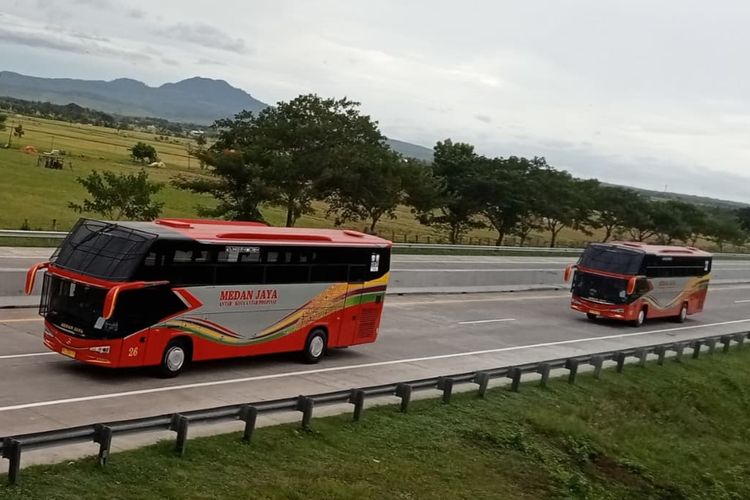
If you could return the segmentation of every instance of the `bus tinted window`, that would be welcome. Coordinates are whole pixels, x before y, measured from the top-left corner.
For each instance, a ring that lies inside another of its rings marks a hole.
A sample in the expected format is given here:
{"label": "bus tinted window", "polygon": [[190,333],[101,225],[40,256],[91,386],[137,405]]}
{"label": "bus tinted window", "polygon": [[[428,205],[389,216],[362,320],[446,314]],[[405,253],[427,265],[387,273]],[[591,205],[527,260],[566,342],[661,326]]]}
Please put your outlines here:
{"label": "bus tinted window", "polygon": [[664,256],[652,255],[647,257],[646,262],[646,275],[650,277],[669,278],[702,276],[709,273],[711,268],[711,259],[704,257]]}
{"label": "bus tinted window", "polygon": [[579,266],[612,273],[628,275],[635,275],[639,273],[643,257],[642,253],[627,250],[619,248],[614,248],[606,245],[590,244],[584,251],[579,261]]}

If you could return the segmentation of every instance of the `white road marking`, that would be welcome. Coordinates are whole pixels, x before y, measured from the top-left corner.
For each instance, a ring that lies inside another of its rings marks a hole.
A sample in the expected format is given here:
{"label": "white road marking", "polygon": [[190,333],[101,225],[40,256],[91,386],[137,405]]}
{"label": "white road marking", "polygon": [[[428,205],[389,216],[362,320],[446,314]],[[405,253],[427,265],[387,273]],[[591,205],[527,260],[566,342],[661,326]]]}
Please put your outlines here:
{"label": "white road marking", "polygon": [[[461,303],[478,302],[495,302],[518,301],[544,300],[564,298],[569,298],[570,295],[569,292],[557,295],[528,296],[510,296],[489,298],[463,299],[450,299],[418,301],[394,301],[394,299],[386,299],[385,303],[387,307],[398,306],[426,305],[439,304]],[[508,291],[506,294],[511,295]],[[518,293],[525,293],[523,292],[515,292]]]}
{"label": "white road marking", "polygon": [[16,268],[4,267],[0,267],[0,272],[27,272],[29,268]]}
{"label": "white road marking", "polygon": [[746,299],[748,300],[735,300],[734,302],[735,304],[744,303],[750,303],[750,299]]}
{"label": "white road marking", "polygon": [[59,354],[51,351],[46,352],[28,353],[24,354],[4,355],[0,355],[0,360],[31,357],[41,356],[54,355]]}
{"label": "white road marking", "polygon": [[516,319],[512,318],[505,318],[501,319],[491,319],[483,320],[467,321],[459,322],[458,324],[462,325],[473,324],[481,324],[499,322],[507,322],[516,321]]}
{"label": "white road marking", "polygon": [[4,319],[0,319],[0,324],[5,323],[26,322],[38,321],[42,321],[43,320],[42,316],[37,318],[24,318]]}
{"label": "white road marking", "polygon": [[630,337],[711,327],[750,322],[750,318],[745,319],[707,324],[635,332],[626,334],[619,334],[526,345],[476,351],[376,362],[358,364],[264,375],[195,383],[121,392],[94,395],[63,399],[43,401],[0,407],[0,412],[42,407],[99,400],[198,388],[210,387],[255,381],[286,378],[291,377],[393,365],[462,357],[530,349]]}
{"label": "white road marking", "polygon": [[394,272],[541,272],[545,271],[550,272],[557,272],[561,273],[565,270],[555,267],[549,268],[501,268],[503,269],[495,268],[404,268],[400,269],[396,268],[390,270]]}

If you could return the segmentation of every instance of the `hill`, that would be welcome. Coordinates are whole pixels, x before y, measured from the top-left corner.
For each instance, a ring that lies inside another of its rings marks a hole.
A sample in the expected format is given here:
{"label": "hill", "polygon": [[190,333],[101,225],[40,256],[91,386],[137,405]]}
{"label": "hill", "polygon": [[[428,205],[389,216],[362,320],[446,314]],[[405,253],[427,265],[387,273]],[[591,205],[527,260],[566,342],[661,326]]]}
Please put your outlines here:
{"label": "hill", "polygon": [[48,101],[54,104],[73,104],[119,115],[156,117],[174,121],[204,124],[209,124],[218,119],[233,115],[243,109],[257,112],[268,106],[244,91],[231,86],[225,81],[196,77],[173,83],[166,83],[158,87],[150,87],[137,80],[122,78],[110,81],[100,81],[62,78],[44,78],[28,76],[8,71],[0,71],[0,95],[36,101]]}

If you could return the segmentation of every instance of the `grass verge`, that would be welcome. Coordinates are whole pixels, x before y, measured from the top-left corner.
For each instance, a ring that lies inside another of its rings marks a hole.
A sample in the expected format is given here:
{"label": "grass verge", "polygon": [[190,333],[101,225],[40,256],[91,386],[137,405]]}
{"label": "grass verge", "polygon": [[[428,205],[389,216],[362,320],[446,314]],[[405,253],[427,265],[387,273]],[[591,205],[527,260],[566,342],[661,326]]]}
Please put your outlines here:
{"label": "grass verge", "polygon": [[252,445],[241,444],[238,433],[189,441],[187,455],[181,459],[172,454],[172,442],[114,455],[107,469],[98,469],[93,458],[51,466],[34,466],[22,471],[22,485],[0,488],[3,499],[156,498],[291,498],[295,499],[370,498],[750,498],[750,459],[746,447],[750,426],[750,350],[677,363],[671,360],[664,366],[628,367],[622,376],[606,370],[601,381],[582,374],[575,386],[554,379],[547,390],[525,383],[519,395],[502,389],[491,390],[483,401],[470,393],[455,395],[450,406],[434,400],[414,402],[407,416],[389,406],[366,410],[361,423],[351,423],[348,415],[313,420],[313,432],[303,432],[289,424],[257,430]]}

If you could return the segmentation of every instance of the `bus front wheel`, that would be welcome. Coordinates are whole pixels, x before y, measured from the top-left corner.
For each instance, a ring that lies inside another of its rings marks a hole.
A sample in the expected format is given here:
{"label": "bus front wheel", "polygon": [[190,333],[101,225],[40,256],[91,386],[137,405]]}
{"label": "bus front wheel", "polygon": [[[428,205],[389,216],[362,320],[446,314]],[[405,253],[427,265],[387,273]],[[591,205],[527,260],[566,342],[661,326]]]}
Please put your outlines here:
{"label": "bus front wheel", "polygon": [[164,351],[159,369],[159,373],[162,377],[167,378],[175,377],[181,373],[190,360],[190,348],[188,342],[184,340],[177,339],[170,342],[167,346]]}
{"label": "bus front wheel", "polygon": [[639,311],[638,315],[635,320],[632,321],[632,325],[635,327],[639,327],[642,326],[645,321],[646,317],[646,309],[644,308]]}
{"label": "bus front wheel", "polygon": [[325,353],[327,345],[327,335],[325,331],[321,329],[314,329],[308,336],[303,353],[303,359],[306,363],[311,364],[318,363]]}

